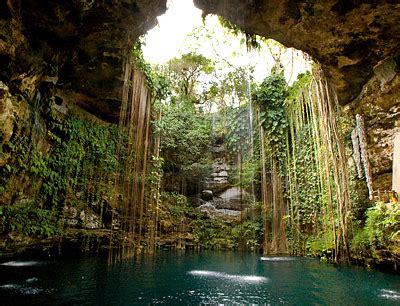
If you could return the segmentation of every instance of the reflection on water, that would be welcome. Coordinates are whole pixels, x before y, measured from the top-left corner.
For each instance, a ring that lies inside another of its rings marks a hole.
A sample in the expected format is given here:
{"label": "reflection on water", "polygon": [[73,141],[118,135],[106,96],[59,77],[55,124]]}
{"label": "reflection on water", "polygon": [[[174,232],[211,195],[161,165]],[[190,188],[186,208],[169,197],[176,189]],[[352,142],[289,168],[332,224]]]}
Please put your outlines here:
{"label": "reflection on water", "polygon": [[0,265],[4,266],[17,267],[21,267],[32,266],[41,264],[40,262],[36,261],[10,261],[0,264]]}
{"label": "reflection on water", "polygon": [[16,293],[20,293],[24,295],[34,295],[43,292],[44,290],[40,288],[34,287],[25,286],[16,284],[4,284],[6,285],[1,285],[0,288],[2,290],[7,290]]}
{"label": "reflection on water", "polygon": [[47,305],[140,305],[157,304],[170,305],[193,304],[261,304],[318,305],[398,305],[400,298],[400,280],[398,276],[379,272],[371,272],[359,267],[337,267],[320,263],[318,260],[289,257],[262,257],[255,255],[230,252],[177,252],[161,251],[155,256],[144,256],[128,261],[109,266],[105,257],[67,257],[44,261],[13,261],[0,264],[0,305],[42,304]]}
{"label": "reflection on water", "polygon": [[383,289],[379,291],[382,293],[378,296],[391,300],[399,300],[400,302],[400,292],[399,292],[392,290]]}
{"label": "reflection on water", "polygon": [[34,277],[30,278],[29,278],[25,281],[28,283],[33,283],[38,281],[38,278]]}
{"label": "reflection on water", "polygon": [[233,275],[225,273],[210,271],[198,270],[194,270],[187,273],[194,276],[210,277],[214,277],[232,281],[234,281],[252,283],[259,283],[269,281],[266,277],[250,275]]}
{"label": "reflection on water", "polygon": [[260,260],[265,261],[291,261],[296,259],[295,257],[291,257],[287,256],[288,257],[281,257],[271,256],[269,257],[261,257]]}

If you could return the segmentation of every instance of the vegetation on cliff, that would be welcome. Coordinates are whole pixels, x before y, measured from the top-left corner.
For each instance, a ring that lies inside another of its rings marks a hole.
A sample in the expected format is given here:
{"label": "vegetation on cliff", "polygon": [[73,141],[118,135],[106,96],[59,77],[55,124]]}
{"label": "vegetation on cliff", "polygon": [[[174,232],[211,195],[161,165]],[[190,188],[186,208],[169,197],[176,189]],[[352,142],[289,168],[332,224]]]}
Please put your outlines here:
{"label": "vegetation on cliff", "polygon": [[[275,54],[275,67],[262,83],[257,83],[253,77],[254,67],[247,65],[236,67],[219,55],[212,59],[192,51],[173,59],[164,66],[152,67],[144,60],[140,44],[136,42],[125,67],[123,98],[118,125],[102,121],[75,105],[68,105],[68,111],[51,82],[46,81],[31,99],[22,98],[19,107],[27,107],[27,116],[19,119],[11,138],[1,143],[0,196],[0,231],[4,238],[16,233],[27,236],[62,237],[72,228],[107,230],[111,241],[118,235],[117,242],[138,252],[145,250],[151,253],[158,247],[235,249],[262,252],[266,254],[289,254],[318,256],[327,261],[348,262],[353,259],[361,261],[372,259],[397,261],[399,257],[400,214],[398,204],[368,202],[363,192],[366,188],[365,180],[356,178],[355,162],[349,163],[352,159],[351,135],[355,120],[340,110],[334,88],[323,75],[317,64],[311,72],[300,74],[294,84],[288,85],[282,70],[279,55]],[[240,190],[240,208],[234,211],[224,208],[218,211],[209,182],[216,159],[221,155],[229,164],[229,179],[218,192],[234,187]],[[212,196],[210,200],[202,198],[203,191]],[[269,44],[264,40],[256,41],[253,36],[252,43]],[[204,205],[215,210],[204,210]]]}

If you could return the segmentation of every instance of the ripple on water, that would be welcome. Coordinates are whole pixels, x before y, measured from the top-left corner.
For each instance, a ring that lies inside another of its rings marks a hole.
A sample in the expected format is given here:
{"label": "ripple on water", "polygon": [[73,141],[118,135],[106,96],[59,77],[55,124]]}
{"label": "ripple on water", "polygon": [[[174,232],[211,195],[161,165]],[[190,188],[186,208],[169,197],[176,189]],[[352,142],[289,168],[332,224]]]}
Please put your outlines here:
{"label": "ripple on water", "polygon": [[260,283],[267,282],[268,278],[260,276],[250,275],[234,275],[221,272],[210,271],[200,270],[193,270],[188,272],[188,274],[195,276],[206,277],[211,277],[229,280],[232,281],[242,282],[249,283]]}
{"label": "ripple on water", "polygon": [[26,295],[33,295],[38,294],[44,291],[43,289],[35,287],[27,287],[16,284],[6,284],[0,286],[0,289],[6,290],[10,290],[19,292]]}
{"label": "ripple on water", "polygon": [[39,281],[38,280],[38,278],[34,277],[30,278],[29,277],[26,281],[26,283],[31,283]]}
{"label": "ripple on water", "polygon": [[18,267],[33,266],[41,264],[40,262],[36,261],[10,261],[8,262],[7,262],[0,264],[2,266]]}
{"label": "ripple on water", "polygon": [[381,289],[380,292],[379,297],[386,298],[384,299],[396,300],[400,300],[400,293],[396,291],[392,290],[385,289]]}

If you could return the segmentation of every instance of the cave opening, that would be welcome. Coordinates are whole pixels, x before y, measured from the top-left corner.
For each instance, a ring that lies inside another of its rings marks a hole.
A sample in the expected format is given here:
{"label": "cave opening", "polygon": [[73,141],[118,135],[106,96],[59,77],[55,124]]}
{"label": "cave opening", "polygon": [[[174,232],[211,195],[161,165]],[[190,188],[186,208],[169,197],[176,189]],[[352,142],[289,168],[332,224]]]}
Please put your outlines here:
{"label": "cave opening", "polygon": [[[263,193],[267,193],[266,180],[261,187],[258,175],[260,160],[258,152],[260,132],[256,127],[263,122],[260,116],[268,116],[266,107],[260,105],[256,97],[257,88],[267,88],[266,82],[274,87],[276,82],[283,86],[290,86],[300,79],[310,75],[312,61],[309,56],[297,50],[285,47],[276,41],[246,34],[237,27],[221,17],[214,15],[202,17],[202,11],[196,8],[191,1],[170,1],[166,14],[158,18],[158,25],[139,40],[137,44],[143,54],[144,60],[149,62],[153,71],[164,81],[167,87],[165,96],[157,102],[155,113],[163,114],[158,119],[164,130],[156,136],[160,145],[158,154],[163,157],[163,176],[165,177],[161,191],[168,201],[172,194],[177,194],[185,199],[190,207],[205,214],[209,217],[218,216],[222,223],[231,218],[238,219],[235,226],[241,226],[246,222],[263,227],[259,222],[263,219],[260,209]],[[287,252],[287,244],[283,228],[282,217],[290,212],[281,199],[270,205],[278,205],[275,209],[275,221],[271,219],[275,226],[264,224],[265,229],[271,227],[271,236],[264,239],[274,245],[270,252]],[[246,246],[250,238],[260,244],[260,236],[253,230],[250,236],[239,242],[241,248],[258,248],[252,245]],[[279,121],[279,111],[272,110],[269,115]],[[271,187],[279,198],[282,190]],[[287,93],[279,90],[275,93],[283,97]],[[270,169],[264,169],[265,177]],[[268,200],[264,198],[264,210]],[[284,132],[275,130],[275,134]]]}
{"label": "cave opening", "polygon": [[[0,237],[0,254],[17,254],[21,248],[50,249],[106,253],[110,269],[97,274],[103,277],[116,267],[143,263],[152,270],[124,277],[118,272],[104,291],[129,278],[139,288],[132,296],[149,304],[168,301],[254,303],[273,303],[291,295],[278,289],[292,287],[282,275],[306,261],[302,256],[317,257],[318,271],[326,271],[326,263],[385,264],[392,272],[398,266],[399,208],[397,195],[400,152],[399,145],[399,6],[395,1],[347,1],[193,0],[198,9],[188,0],[72,1],[10,1],[0,5],[0,86]],[[58,291],[37,280],[25,277],[8,285],[9,269],[16,265],[37,265],[12,261],[0,265],[1,273],[0,299],[11,288],[14,294],[43,291],[51,295]],[[397,280],[392,287],[366,281],[365,301],[397,297]],[[315,304],[298,284],[309,284],[302,276],[315,268],[313,263],[293,277],[302,299],[287,301],[294,304]],[[263,292],[251,301],[235,295],[255,284],[263,286]],[[208,300],[195,281],[216,280]],[[323,284],[341,294],[343,282],[333,283],[324,278]],[[237,254],[238,250],[244,264],[237,271],[233,265]],[[182,287],[157,287],[161,282],[175,284],[177,275]],[[141,290],[150,283],[160,289],[162,294]],[[350,291],[341,303],[359,302]],[[235,292],[221,290],[220,284],[233,288]],[[325,296],[322,302],[333,303],[338,301]],[[278,292],[272,300],[264,292]],[[186,266],[188,257],[197,259]],[[157,15],[158,23],[151,31]]]}

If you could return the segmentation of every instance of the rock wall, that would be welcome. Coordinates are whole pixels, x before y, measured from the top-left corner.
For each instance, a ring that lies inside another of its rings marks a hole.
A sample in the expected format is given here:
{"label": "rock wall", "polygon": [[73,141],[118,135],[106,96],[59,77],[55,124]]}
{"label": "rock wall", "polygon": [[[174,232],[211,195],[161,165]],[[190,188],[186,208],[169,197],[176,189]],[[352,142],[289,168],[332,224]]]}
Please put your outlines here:
{"label": "rock wall", "polygon": [[[8,0],[0,3],[0,79],[10,90],[12,94],[21,94],[31,99],[41,80],[52,78],[58,88],[79,93],[76,97],[77,103],[107,120],[116,120],[121,96],[121,77],[124,58],[134,40],[155,25],[155,18],[166,10],[166,0],[136,0],[100,1],[84,0],[60,1],[28,0],[24,1]],[[288,46],[303,50],[320,62],[337,87],[341,103],[345,104],[355,99],[364,85],[373,75],[373,67],[382,60],[393,55],[399,47],[400,37],[400,3],[392,0],[326,0],[301,1],[289,0],[282,1],[274,0],[195,0],[195,4],[203,10],[205,14],[214,13],[224,16],[248,32],[275,39]]]}
{"label": "rock wall", "polygon": [[200,194],[201,200],[196,202],[201,205],[197,208],[201,211],[205,212],[210,216],[230,216],[237,217],[241,215],[241,211],[243,211],[249,207],[251,200],[251,196],[245,190],[231,186],[232,178],[232,172],[230,171],[232,167],[229,163],[228,153],[222,137],[211,147],[213,160],[212,161],[212,171],[210,177],[207,177],[203,185],[203,189]]}
{"label": "rock wall", "polygon": [[0,79],[9,89],[11,95],[22,95],[26,100],[31,100],[42,82],[51,80],[56,86],[57,90],[75,93],[74,99],[77,104],[89,111],[109,121],[117,121],[122,89],[122,75],[123,63],[134,41],[157,23],[155,18],[166,10],[166,0],[151,1],[147,0],[134,1],[130,0],[106,1],[80,0],[66,1],[56,0],[52,1],[38,0],[8,0],[0,2]]}
{"label": "rock wall", "polygon": [[359,96],[351,103],[345,107],[345,111],[354,114],[360,114],[364,116],[367,137],[368,153],[373,179],[373,186],[375,191],[390,191],[392,187],[393,142],[395,134],[400,131],[400,54],[396,56],[387,58],[374,67],[374,74],[370,80],[365,84]]}
{"label": "rock wall", "polygon": [[[111,122],[117,122],[121,97],[123,61],[133,41],[156,24],[155,18],[166,10],[166,0],[126,0],[108,1],[78,0],[66,1],[24,0],[6,0],[0,2],[0,107],[1,143],[7,142],[18,128],[15,122],[24,119],[27,103],[33,100],[36,93],[42,87],[53,86],[54,97],[76,104],[95,115]],[[288,46],[305,51],[321,64],[338,89],[340,103],[344,105],[352,102],[350,109],[365,115],[372,169],[377,188],[388,189],[391,163],[391,140],[398,123],[398,52],[400,45],[400,4],[394,0],[284,0],[195,0],[195,5],[204,10],[204,14],[213,13],[219,14],[230,20],[249,33],[255,33],[268,38],[273,38]]]}
{"label": "rock wall", "polygon": [[213,162],[211,166],[212,170],[211,176],[205,180],[204,185],[204,189],[212,191],[212,193],[215,193],[226,190],[229,186],[228,177],[229,179],[229,172],[230,168],[228,164],[226,148],[222,142],[221,144],[214,144],[211,149],[213,160]]}

